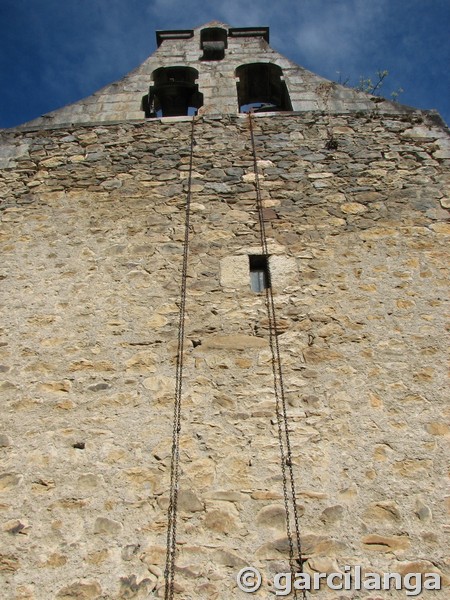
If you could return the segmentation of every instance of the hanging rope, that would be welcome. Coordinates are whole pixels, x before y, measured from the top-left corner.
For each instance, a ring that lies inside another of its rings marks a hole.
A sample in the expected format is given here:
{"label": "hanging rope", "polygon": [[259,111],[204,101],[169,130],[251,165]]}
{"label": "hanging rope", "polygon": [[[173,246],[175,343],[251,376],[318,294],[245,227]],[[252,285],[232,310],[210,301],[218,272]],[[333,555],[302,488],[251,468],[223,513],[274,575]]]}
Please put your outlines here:
{"label": "hanging rope", "polygon": [[185,320],[187,277],[189,246],[190,213],[194,140],[194,127],[195,117],[192,121],[190,139],[190,151],[188,185],[185,212],[185,223],[183,253],[179,313],[178,338],[176,364],[176,378],[173,421],[173,428],[171,458],[170,493],[169,499],[166,555],[164,600],[172,600],[174,596],[174,587],[177,529],[177,517],[179,482],[179,465],[180,453],[179,446],[181,427],[181,411],[182,389],[183,363]]}
{"label": "hanging rope", "polygon": [[[280,350],[278,340],[279,331],[277,325],[275,306],[269,272],[269,280],[265,292],[265,299],[269,328],[269,342],[271,351],[277,426],[283,484],[283,491],[286,516],[286,527],[289,546],[289,561],[290,569],[293,579],[296,572],[303,572],[303,560],[301,544],[299,519],[296,501],[296,494],[289,429]],[[259,222],[261,249],[263,254],[268,257],[268,246],[265,228],[262,199],[259,180],[256,149],[253,122],[254,118],[250,111],[248,116],[254,168],[257,206]],[[306,600],[306,592],[302,589],[302,597]],[[294,598],[297,598],[297,590],[294,589]],[[294,533],[291,529],[292,519],[294,526]]]}

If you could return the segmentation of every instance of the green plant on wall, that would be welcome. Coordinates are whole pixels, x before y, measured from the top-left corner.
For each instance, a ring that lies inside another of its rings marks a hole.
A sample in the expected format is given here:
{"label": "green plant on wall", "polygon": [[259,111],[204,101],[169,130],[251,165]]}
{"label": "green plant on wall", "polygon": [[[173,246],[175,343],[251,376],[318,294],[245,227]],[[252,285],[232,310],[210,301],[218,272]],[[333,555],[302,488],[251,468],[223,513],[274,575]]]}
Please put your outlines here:
{"label": "green plant on wall", "polygon": [[[338,83],[362,92],[368,93],[375,96],[381,97],[381,90],[389,74],[389,70],[384,70],[378,69],[375,77],[371,77],[359,76],[359,82],[355,85],[351,85],[349,76],[343,80],[339,71],[339,77]],[[404,90],[400,87],[390,92],[390,97],[393,101],[397,101],[399,96]]]}

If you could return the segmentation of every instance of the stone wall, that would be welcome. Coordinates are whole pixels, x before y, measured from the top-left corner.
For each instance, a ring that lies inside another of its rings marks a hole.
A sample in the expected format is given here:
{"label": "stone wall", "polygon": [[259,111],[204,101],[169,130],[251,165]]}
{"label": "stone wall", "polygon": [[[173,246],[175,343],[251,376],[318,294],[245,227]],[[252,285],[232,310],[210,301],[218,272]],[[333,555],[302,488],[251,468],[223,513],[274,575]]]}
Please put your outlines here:
{"label": "stone wall", "polygon": [[[7,600],[161,598],[163,580],[182,246],[190,148],[190,118],[128,124],[3,132],[2,213],[0,277],[2,281],[0,526],[2,591]],[[450,504],[445,498],[445,460],[450,429],[446,423],[444,309],[447,292],[449,186],[444,181],[448,152],[446,133],[431,119],[370,113],[330,117],[314,113],[262,116],[255,118],[256,142],[290,425],[306,571],[324,571],[357,564],[374,571],[439,572],[448,584],[445,536]],[[193,174],[181,442],[181,469],[177,598],[225,599],[247,597],[236,588],[235,575],[242,565],[254,565],[265,575],[262,589],[254,597],[267,598],[274,573],[287,570],[285,523],[265,297],[250,291],[247,254],[260,252],[248,116],[196,120]],[[321,591],[314,598],[374,598],[373,594]],[[377,592],[376,598],[404,598],[404,592]],[[428,592],[426,596],[444,598],[444,592]]]}

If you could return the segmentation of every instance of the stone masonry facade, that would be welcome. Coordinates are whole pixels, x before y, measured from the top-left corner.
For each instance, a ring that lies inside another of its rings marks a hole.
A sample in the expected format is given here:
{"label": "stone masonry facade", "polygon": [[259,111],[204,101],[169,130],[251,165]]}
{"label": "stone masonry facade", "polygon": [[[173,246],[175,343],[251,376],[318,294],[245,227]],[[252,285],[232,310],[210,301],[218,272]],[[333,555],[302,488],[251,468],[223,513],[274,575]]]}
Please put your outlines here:
{"label": "stone masonry facade", "polygon": [[[189,174],[192,117],[145,119],[141,116],[118,122],[40,122],[0,133],[1,256],[0,419],[0,570],[2,597],[8,600],[71,600],[142,599],[163,597],[174,388],[185,212]],[[289,417],[306,573],[335,572],[344,565],[360,565],[369,572],[440,573],[443,587],[449,586],[447,457],[450,433],[446,373],[446,316],[450,193],[448,132],[436,115],[410,110],[382,110],[368,99],[364,110],[298,110],[253,116],[257,159]],[[230,113],[195,116],[184,362],[176,598],[216,600],[250,597],[236,587],[236,573],[247,564],[261,569],[264,584],[254,598],[273,598],[273,575],[288,570],[286,528],[264,295],[251,291],[248,255],[261,253],[249,116]],[[307,596],[316,599],[405,598],[405,591],[333,591],[325,588]],[[424,592],[424,597],[445,599],[446,589]]]}

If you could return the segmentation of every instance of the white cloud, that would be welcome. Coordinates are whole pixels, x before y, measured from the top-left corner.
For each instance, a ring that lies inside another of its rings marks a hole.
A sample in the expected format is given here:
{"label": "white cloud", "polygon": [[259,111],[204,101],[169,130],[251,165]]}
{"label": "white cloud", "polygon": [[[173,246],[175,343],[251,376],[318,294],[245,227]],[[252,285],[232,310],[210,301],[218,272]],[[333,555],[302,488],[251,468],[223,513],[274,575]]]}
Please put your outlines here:
{"label": "white cloud", "polygon": [[309,64],[315,67],[319,65],[322,71],[330,70],[335,64],[340,64],[351,72],[357,67],[383,36],[384,18],[383,10],[386,0],[379,0],[375,2],[356,0],[351,0],[344,2],[305,1],[293,19],[288,24],[288,34],[281,39],[282,47],[287,47],[283,40],[290,39],[296,54],[300,54]]}

